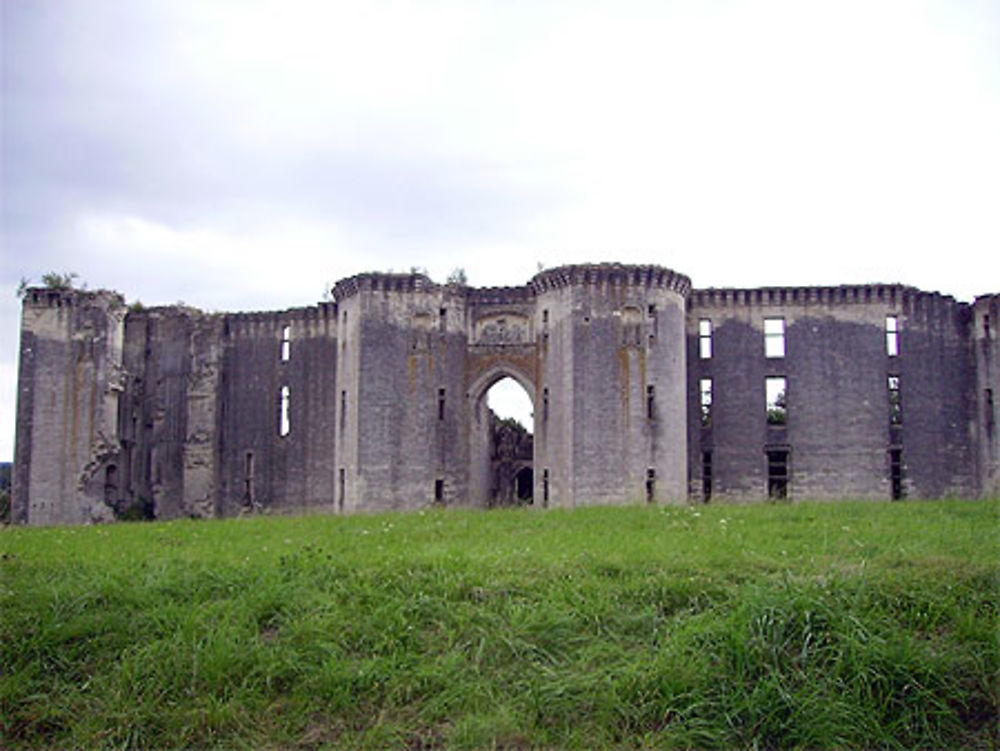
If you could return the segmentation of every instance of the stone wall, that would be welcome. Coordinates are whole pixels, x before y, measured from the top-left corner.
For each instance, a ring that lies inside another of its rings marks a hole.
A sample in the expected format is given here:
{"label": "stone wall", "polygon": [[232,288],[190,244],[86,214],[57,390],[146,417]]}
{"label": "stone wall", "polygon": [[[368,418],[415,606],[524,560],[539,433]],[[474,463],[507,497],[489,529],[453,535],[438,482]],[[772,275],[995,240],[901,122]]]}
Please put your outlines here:
{"label": "stone wall", "polygon": [[[970,387],[974,365],[968,353],[968,308],[950,298],[899,286],[876,285],[859,287],[697,291],[692,295],[688,320],[688,406],[696,414],[700,408],[702,380],[711,378],[712,400],[709,424],[693,419],[689,426],[691,491],[694,497],[703,498],[707,464],[711,464],[711,497],[723,500],[755,500],[768,495],[769,451],[787,451],[790,496],[797,498],[826,499],[854,498],[883,499],[892,497],[892,462],[901,460],[902,496],[916,498],[976,494],[976,484],[972,475]],[[787,422],[783,425],[767,424],[765,382],[768,377],[784,377],[787,384]],[[765,319],[783,321],[785,356],[765,356]],[[700,326],[711,323],[712,356],[701,357]],[[901,411],[891,416],[889,377],[897,378]],[[898,331],[893,355],[887,350],[887,318],[893,317]]]}
{"label": "stone wall", "polygon": [[[521,287],[483,288],[436,284],[422,274],[362,274],[337,283],[333,302],[276,312],[209,314],[182,306],[127,310],[117,293],[31,289],[25,298],[22,329],[13,514],[16,522],[41,524],[86,522],[137,509],[158,518],[228,516],[261,509],[322,508],[337,512],[461,505],[488,507],[494,494],[487,390],[505,376],[522,384],[534,405],[533,500],[535,507],[697,500],[753,501],[775,494],[797,499],[966,497],[1000,492],[997,427],[999,297],[985,294],[971,305],[899,285],[799,288],[691,290],[690,279],[663,267],[596,264],[546,269]],[[768,424],[766,379],[785,378],[784,419]],[[782,330],[783,356],[765,356],[766,326]],[[711,409],[702,423],[701,385],[711,381]],[[702,321],[710,326],[711,357],[701,357]]]}

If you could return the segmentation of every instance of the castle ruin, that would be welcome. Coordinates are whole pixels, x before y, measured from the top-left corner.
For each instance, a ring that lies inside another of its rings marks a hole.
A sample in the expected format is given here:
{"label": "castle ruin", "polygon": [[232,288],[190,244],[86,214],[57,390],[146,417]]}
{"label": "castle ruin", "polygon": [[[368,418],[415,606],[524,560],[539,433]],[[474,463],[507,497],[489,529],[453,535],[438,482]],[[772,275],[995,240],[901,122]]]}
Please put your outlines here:
{"label": "castle ruin", "polygon": [[[184,306],[130,309],[116,292],[31,288],[23,299],[12,517],[17,523],[79,523],[113,518],[129,507],[158,518],[234,516],[248,509],[324,509],[340,513],[439,506],[485,507],[513,499],[539,507],[788,499],[882,499],[995,496],[1000,494],[1000,455],[994,395],[1000,391],[999,294],[983,295],[970,303],[900,285],[692,290],[690,278],[661,266],[572,265],[543,271],[522,287],[486,288],[436,284],[423,274],[365,273],[336,283],[332,301],[274,313],[206,313]],[[487,390],[505,376],[518,381],[535,406],[532,440],[500,430],[485,404]]]}

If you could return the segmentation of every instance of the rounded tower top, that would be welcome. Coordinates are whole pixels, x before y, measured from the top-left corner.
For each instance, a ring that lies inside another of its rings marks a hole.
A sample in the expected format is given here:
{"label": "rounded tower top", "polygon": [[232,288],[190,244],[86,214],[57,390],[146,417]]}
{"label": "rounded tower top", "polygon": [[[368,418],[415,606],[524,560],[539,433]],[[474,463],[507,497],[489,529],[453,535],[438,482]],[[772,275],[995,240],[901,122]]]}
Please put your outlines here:
{"label": "rounded tower top", "polygon": [[654,287],[672,290],[686,298],[691,289],[691,281],[687,276],[658,265],[634,265],[615,263],[600,263],[596,264],[574,264],[544,270],[535,275],[529,283],[536,293],[540,293],[573,285],[590,285],[613,284],[632,286]]}

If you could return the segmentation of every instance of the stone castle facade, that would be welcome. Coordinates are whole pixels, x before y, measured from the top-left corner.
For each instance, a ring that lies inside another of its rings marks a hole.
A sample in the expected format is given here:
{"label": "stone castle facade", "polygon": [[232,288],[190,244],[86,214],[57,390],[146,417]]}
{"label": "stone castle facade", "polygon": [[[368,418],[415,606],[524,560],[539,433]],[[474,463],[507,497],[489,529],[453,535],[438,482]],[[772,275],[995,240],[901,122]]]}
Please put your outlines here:
{"label": "stone castle facade", "polygon": [[[544,507],[657,502],[970,497],[1000,494],[1000,453],[995,395],[1000,393],[1000,295],[984,295],[969,303],[899,285],[742,289],[692,289],[689,278],[664,267],[597,264],[545,269],[522,287],[484,288],[436,284],[422,274],[365,273],[336,283],[332,302],[277,312],[212,314],[181,306],[129,309],[117,292],[29,289],[23,301],[13,505],[14,521],[38,525],[104,520],[131,508],[157,518],[234,516],[247,509],[320,508],[342,513],[452,505],[486,507],[498,502],[497,463],[507,466],[506,495]],[[506,376],[522,384],[534,406],[534,440],[507,439],[514,448],[499,449],[497,426],[485,404],[488,388]]]}

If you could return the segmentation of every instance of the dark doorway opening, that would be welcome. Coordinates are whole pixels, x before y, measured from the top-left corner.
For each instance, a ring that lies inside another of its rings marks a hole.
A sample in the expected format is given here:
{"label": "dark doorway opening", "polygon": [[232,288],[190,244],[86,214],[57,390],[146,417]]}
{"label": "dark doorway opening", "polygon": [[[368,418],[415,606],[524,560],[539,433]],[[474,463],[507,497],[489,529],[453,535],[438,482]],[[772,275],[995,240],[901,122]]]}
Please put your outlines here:
{"label": "dark doorway opening", "polygon": [[515,489],[517,498],[520,503],[531,503],[533,499],[533,472],[532,468],[526,466],[519,470],[515,477]]}
{"label": "dark doorway opening", "polygon": [[768,498],[778,500],[788,498],[789,476],[788,460],[789,454],[787,449],[767,450],[768,488]]}
{"label": "dark doorway opening", "polygon": [[895,501],[903,499],[903,480],[902,449],[890,449],[890,469],[891,491],[891,499]]}

